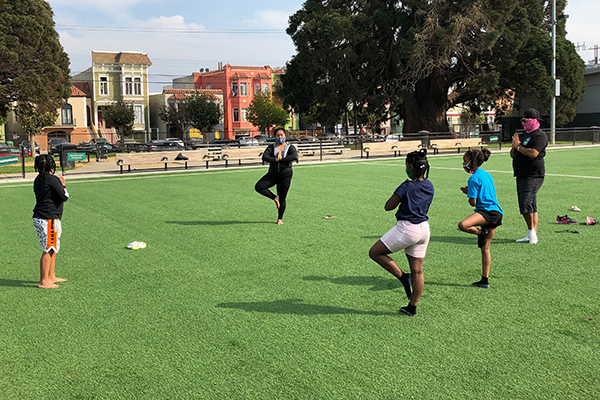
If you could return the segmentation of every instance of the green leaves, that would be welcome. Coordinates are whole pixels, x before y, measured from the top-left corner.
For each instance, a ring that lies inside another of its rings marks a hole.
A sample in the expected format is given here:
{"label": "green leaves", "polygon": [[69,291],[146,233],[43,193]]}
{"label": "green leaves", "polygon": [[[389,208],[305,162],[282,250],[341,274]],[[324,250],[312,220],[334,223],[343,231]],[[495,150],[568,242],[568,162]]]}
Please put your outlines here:
{"label": "green leaves", "polygon": [[120,100],[115,103],[104,107],[103,114],[103,119],[111,125],[117,128],[119,134],[125,137],[130,135],[133,131],[133,126],[135,119],[135,113],[131,105]]}
{"label": "green leaves", "polygon": [[285,126],[289,121],[289,113],[284,109],[276,105],[271,98],[269,94],[265,94],[261,92],[255,94],[254,98],[248,107],[248,113],[247,117],[249,122],[258,127],[261,132],[263,132],[267,129],[274,126]]}
{"label": "green leaves", "polygon": [[213,127],[221,122],[223,114],[221,107],[216,101],[203,94],[194,94],[185,99],[183,103],[190,121],[194,128],[199,130],[203,133],[209,132]]}
{"label": "green leaves", "polygon": [[55,113],[70,95],[69,60],[60,43],[58,34],[54,28],[53,14],[49,4],[42,0],[24,0],[14,1],[0,0],[0,72],[0,108],[13,108],[23,116],[33,109],[41,113]]}

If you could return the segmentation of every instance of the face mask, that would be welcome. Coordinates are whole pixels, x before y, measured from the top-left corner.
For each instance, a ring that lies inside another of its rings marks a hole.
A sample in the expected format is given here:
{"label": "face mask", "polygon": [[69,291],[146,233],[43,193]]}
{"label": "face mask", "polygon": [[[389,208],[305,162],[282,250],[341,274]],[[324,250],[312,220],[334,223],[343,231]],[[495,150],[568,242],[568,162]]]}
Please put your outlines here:
{"label": "face mask", "polygon": [[472,163],[471,162],[470,160],[467,164],[464,164],[462,165],[464,170],[468,173],[472,173],[472,171],[470,167],[468,166]]}
{"label": "face mask", "polygon": [[522,122],[522,125],[526,132],[529,133],[539,128],[540,124],[538,120],[536,119],[529,119],[526,121]]}
{"label": "face mask", "polygon": [[282,144],[286,142],[286,138],[284,137],[280,137],[282,138],[276,138],[276,142],[279,144]]}

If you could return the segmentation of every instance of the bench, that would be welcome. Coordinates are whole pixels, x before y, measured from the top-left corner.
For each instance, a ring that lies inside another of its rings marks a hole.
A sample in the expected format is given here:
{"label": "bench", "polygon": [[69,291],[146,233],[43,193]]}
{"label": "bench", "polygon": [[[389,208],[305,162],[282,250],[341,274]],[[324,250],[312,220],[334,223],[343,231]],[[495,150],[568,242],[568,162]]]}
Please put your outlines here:
{"label": "bench", "polygon": [[410,152],[419,150],[422,146],[422,142],[419,140],[414,140],[412,141],[384,142],[375,142],[363,143],[362,151],[366,153],[367,160],[371,155],[385,155],[397,157],[403,152]]}
{"label": "bench", "polygon": [[442,148],[447,149],[452,149],[456,148],[460,154],[460,148],[469,148],[473,147],[484,146],[480,138],[471,138],[469,139],[446,139],[430,140],[430,146],[434,151],[434,155],[439,153],[437,152]]}
{"label": "bench", "polygon": [[128,168],[128,172],[131,172],[131,165],[149,165],[164,164],[165,171],[167,168],[168,159],[169,154],[166,154],[162,152],[158,152],[156,153],[120,153],[117,157],[116,163],[120,168],[120,172],[123,173],[123,168],[126,164]]}
{"label": "bench", "polygon": [[333,142],[323,141],[325,142],[317,142],[301,143],[295,144],[299,156],[315,156],[316,154],[327,155],[334,155],[332,154],[340,155],[344,153],[347,149],[346,147],[340,144]]}
{"label": "bench", "polygon": [[240,167],[242,164],[242,160],[250,162],[262,162],[263,148],[261,147],[251,147],[249,148],[230,148],[221,150],[221,159],[225,161],[225,166],[228,167],[229,162],[232,161],[237,160]]}
{"label": "bench", "polygon": [[[209,166],[209,162],[219,160],[219,151],[212,149],[201,149],[197,150],[183,151],[178,153],[174,151],[168,153],[173,153],[169,158],[169,163],[184,164],[186,170],[188,167],[188,165],[201,164],[205,163],[207,170]],[[177,154],[181,154],[189,159],[186,160],[176,160]]]}

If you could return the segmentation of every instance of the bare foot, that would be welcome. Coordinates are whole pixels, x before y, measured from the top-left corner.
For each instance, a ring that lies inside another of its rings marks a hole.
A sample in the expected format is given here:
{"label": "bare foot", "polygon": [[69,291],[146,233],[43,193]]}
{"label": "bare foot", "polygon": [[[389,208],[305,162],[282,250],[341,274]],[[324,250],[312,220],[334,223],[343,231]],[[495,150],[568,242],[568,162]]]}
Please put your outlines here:
{"label": "bare foot", "polygon": [[50,279],[50,280],[52,283],[65,282],[67,281],[67,279],[55,277],[51,278]]}
{"label": "bare foot", "polygon": [[275,202],[278,210],[280,207],[279,197],[278,195],[274,198],[274,199]]}
{"label": "bare foot", "polygon": [[283,221],[280,219],[277,220],[277,225],[283,225]]}
{"label": "bare foot", "polygon": [[46,282],[46,283],[40,281],[39,285],[38,283],[38,288],[51,289],[58,288],[59,286],[50,282]]}

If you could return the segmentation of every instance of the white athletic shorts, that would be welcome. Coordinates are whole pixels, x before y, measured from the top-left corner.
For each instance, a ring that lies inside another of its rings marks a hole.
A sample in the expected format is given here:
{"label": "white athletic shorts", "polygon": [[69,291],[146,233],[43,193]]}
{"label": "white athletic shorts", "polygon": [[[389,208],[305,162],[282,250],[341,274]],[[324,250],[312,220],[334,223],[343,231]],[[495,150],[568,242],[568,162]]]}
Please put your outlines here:
{"label": "white athletic shorts", "polygon": [[384,235],[380,239],[389,250],[394,253],[403,249],[407,255],[417,258],[424,258],[426,253],[427,248],[430,237],[430,232],[429,223],[426,221],[419,224],[414,224],[405,220],[399,220],[393,228]]}
{"label": "white athletic shorts", "polygon": [[51,250],[58,254],[60,247],[60,237],[62,232],[60,219],[52,219],[48,220],[44,219],[33,218],[33,225],[37,233],[42,250],[47,253]]}

